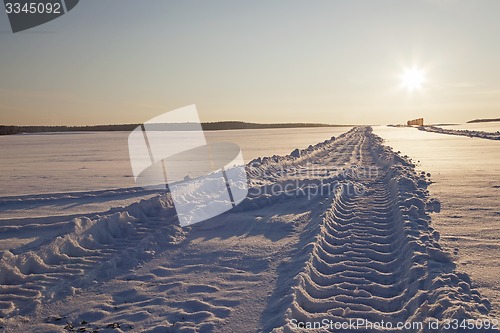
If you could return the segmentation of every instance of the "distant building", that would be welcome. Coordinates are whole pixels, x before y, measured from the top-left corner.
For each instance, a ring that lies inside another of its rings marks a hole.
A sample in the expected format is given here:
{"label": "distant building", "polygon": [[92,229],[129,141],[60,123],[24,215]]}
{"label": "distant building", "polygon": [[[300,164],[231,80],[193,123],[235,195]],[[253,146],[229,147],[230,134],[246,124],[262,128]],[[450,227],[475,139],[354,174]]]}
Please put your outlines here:
{"label": "distant building", "polygon": [[422,126],[424,125],[424,121],[423,118],[419,118],[412,120],[408,120],[407,123],[408,126]]}

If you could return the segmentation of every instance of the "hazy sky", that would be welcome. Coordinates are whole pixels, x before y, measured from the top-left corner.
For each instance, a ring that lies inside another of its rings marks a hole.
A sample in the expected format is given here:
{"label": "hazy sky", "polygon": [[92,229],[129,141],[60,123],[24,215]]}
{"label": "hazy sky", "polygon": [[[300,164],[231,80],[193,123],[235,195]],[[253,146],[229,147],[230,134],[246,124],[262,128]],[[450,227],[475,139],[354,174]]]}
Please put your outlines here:
{"label": "hazy sky", "polygon": [[[82,0],[78,6],[60,18],[28,31],[14,34],[10,30],[6,13],[0,11],[0,124],[69,124],[140,123],[164,112],[190,104],[196,104],[202,121],[237,120],[256,122],[314,122],[352,124],[376,124],[399,123],[421,116],[428,122],[464,122],[473,118],[500,117],[500,1],[492,0],[296,1],[250,1]],[[422,69],[426,78],[421,90],[410,92],[401,87],[400,76],[404,69],[413,66]]]}

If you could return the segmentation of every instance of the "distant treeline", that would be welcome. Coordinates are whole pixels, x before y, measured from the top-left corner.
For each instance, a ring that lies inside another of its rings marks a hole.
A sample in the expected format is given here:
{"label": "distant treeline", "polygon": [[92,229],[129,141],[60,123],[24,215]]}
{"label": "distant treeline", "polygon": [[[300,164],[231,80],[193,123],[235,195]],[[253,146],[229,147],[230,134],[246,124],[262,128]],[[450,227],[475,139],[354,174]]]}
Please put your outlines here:
{"label": "distant treeline", "polygon": [[134,129],[137,125],[130,124],[128,125],[107,125],[85,126],[12,126],[6,125],[8,126],[0,125],[0,135],[7,135],[25,133],[50,132],[58,132],[81,131],[130,131]]}
{"label": "distant treeline", "polygon": [[494,118],[490,119],[477,119],[468,121],[467,123],[475,123],[492,122],[500,122],[500,118]]}
{"label": "distant treeline", "polygon": [[[141,124],[121,124],[119,125],[104,125],[82,126],[20,126],[0,125],[0,135],[8,135],[26,133],[49,132],[93,131],[125,131],[130,132]],[[337,125],[314,123],[288,123],[266,124],[251,123],[236,121],[224,121],[220,122],[212,122],[202,123],[203,130],[222,130],[245,129],[283,128],[318,127],[331,127],[350,126],[348,125]],[[198,127],[193,123],[179,123],[177,124],[147,124],[149,130],[194,130]]]}
{"label": "distant treeline", "polygon": [[238,121],[225,121],[221,122],[212,122],[202,123],[202,128],[205,130],[220,130],[243,129],[254,129],[277,128],[289,128],[312,127],[335,127],[350,126],[348,125],[338,125],[315,123],[278,123],[268,124],[250,123]]}

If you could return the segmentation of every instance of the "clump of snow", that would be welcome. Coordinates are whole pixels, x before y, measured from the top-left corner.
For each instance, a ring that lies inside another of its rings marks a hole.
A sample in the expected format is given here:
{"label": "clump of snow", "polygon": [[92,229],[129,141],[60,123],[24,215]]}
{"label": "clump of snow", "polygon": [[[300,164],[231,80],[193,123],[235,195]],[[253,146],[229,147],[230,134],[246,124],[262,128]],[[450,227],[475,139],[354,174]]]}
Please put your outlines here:
{"label": "clump of snow", "polygon": [[298,148],[294,150],[290,153],[290,156],[297,158],[301,156],[301,153],[299,149]]}

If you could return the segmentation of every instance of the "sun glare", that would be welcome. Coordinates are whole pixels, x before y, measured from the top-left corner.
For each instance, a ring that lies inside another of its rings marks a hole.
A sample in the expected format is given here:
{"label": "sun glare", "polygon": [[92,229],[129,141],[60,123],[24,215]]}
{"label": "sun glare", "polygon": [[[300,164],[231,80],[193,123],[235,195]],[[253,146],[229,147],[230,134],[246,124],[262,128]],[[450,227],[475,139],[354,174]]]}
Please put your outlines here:
{"label": "sun glare", "polygon": [[420,69],[416,67],[411,67],[413,68],[409,68],[405,69],[401,76],[401,85],[409,91],[413,91],[421,89],[423,84],[425,80],[424,72]]}

